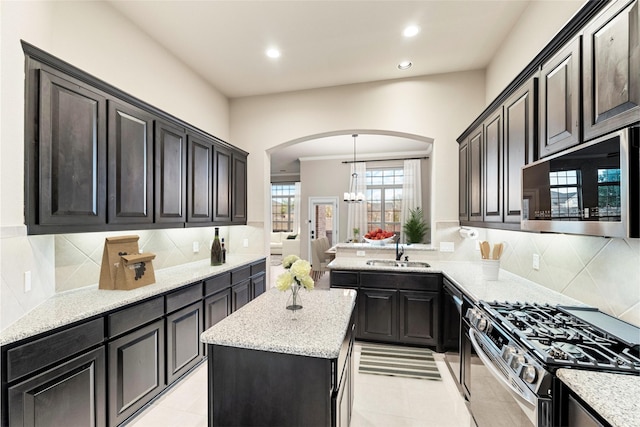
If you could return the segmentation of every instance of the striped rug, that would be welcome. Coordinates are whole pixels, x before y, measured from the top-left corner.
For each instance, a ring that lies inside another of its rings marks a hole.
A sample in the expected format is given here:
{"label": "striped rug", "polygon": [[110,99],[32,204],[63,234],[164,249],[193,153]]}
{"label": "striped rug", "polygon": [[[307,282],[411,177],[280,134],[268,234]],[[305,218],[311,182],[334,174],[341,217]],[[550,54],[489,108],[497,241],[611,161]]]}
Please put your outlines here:
{"label": "striped rug", "polygon": [[361,353],[359,365],[359,373],[415,378],[433,380],[442,380],[435,363],[431,350],[422,348],[407,347],[392,345],[361,343]]}

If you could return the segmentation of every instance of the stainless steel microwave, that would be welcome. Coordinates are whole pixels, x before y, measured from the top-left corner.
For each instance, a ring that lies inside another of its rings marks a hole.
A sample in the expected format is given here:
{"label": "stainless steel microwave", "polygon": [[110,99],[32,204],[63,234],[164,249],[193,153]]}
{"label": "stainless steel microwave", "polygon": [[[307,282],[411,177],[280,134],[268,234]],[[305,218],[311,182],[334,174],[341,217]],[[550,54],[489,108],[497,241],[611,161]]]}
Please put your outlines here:
{"label": "stainless steel microwave", "polygon": [[634,125],[529,164],[522,168],[522,207],[521,230],[616,237],[640,237],[640,175],[639,171],[640,155],[640,126]]}

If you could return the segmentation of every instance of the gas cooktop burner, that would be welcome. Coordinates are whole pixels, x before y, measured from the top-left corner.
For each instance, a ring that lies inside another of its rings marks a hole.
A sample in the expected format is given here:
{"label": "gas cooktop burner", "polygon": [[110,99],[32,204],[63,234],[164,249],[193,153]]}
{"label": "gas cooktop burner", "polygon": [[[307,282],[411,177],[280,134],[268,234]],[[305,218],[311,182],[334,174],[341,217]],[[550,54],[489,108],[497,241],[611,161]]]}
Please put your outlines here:
{"label": "gas cooktop burner", "polygon": [[[549,367],[553,366],[557,367],[572,365],[587,368],[606,369],[616,371],[625,371],[640,375],[640,345],[627,343],[572,314],[557,307],[546,305],[518,303],[494,303],[482,303],[487,312],[509,330],[544,363]],[[599,313],[595,310],[589,311]]]}

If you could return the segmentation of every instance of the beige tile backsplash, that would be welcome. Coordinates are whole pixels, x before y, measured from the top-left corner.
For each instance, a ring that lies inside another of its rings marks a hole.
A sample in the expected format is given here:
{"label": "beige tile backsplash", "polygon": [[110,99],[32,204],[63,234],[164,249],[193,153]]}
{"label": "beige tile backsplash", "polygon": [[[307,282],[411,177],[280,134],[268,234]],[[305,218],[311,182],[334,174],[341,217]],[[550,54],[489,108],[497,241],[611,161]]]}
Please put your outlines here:
{"label": "beige tile backsplash", "polygon": [[[1,290],[0,331],[55,293],[79,288],[97,283],[99,275],[105,237],[129,234],[140,235],[139,245],[142,251],[155,253],[154,268],[159,269],[209,258],[209,241],[213,238],[213,227],[102,233],[86,233],[49,236],[3,235],[0,240],[1,260],[0,280]],[[505,242],[505,248],[501,263],[502,268],[591,305],[633,324],[640,326],[640,239],[624,239],[552,234],[539,234],[487,229],[479,229],[479,240],[487,240],[492,243]],[[455,252],[438,252],[436,256],[443,260],[477,260],[480,256],[476,246],[476,240],[462,239],[457,222],[439,222],[433,235],[434,247],[439,247],[439,242],[454,242]],[[235,227],[221,227],[221,236],[225,237],[229,250],[236,253],[265,253],[267,246],[263,242],[263,227],[261,223]],[[24,293],[24,271],[32,271],[32,292]],[[540,270],[532,269],[532,257],[534,253],[540,254]],[[198,253],[193,253],[193,242],[198,242],[200,249]],[[249,248],[241,245],[245,238],[249,243]]]}
{"label": "beige tile backsplash", "polygon": [[[557,234],[541,234],[488,229],[479,229],[479,240],[488,240],[492,245],[498,242],[505,242],[505,248],[501,261],[501,268],[590,305],[596,306],[603,311],[640,327],[640,239],[627,239]],[[479,250],[476,249],[476,240],[460,238],[459,228],[456,222],[441,222],[436,225],[435,242],[437,248],[442,241],[454,242],[456,249],[453,253],[440,252],[439,259],[462,260],[476,260],[480,258]],[[540,269],[535,271],[532,267],[533,253],[540,255]]]}

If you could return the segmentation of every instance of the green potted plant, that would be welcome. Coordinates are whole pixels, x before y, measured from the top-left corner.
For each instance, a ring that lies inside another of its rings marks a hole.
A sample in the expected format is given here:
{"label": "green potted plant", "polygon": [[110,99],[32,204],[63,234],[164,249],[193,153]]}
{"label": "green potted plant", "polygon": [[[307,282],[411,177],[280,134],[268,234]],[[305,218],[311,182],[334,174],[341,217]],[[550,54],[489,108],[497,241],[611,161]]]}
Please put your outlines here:
{"label": "green potted plant", "polygon": [[422,243],[426,233],[429,228],[425,221],[423,216],[423,212],[419,206],[415,209],[410,209],[409,212],[410,214],[408,220],[404,223],[403,228],[405,235],[406,243]]}

